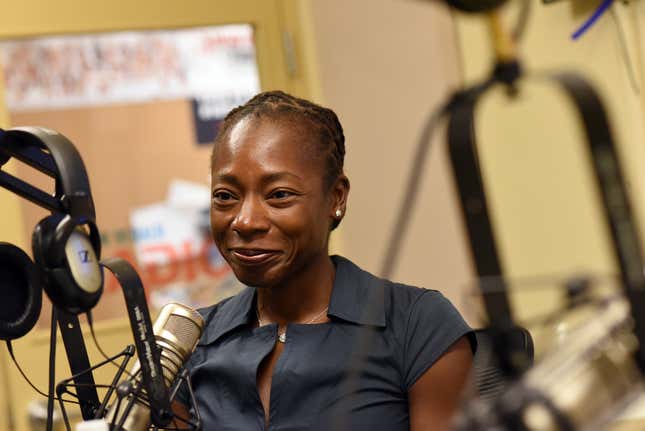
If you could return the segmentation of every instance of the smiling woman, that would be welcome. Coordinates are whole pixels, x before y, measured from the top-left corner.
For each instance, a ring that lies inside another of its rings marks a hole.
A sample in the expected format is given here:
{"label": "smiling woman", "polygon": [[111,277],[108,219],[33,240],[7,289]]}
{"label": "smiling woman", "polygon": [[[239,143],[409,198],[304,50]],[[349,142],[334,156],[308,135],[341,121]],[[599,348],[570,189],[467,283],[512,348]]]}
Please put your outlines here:
{"label": "smiling woman", "polygon": [[[299,429],[326,428],[341,407],[349,429],[381,429],[394,430],[447,429],[465,385],[471,362],[470,330],[453,306],[438,292],[380,280],[340,256],[328,256],[329,233],[340,223],[348,205],[349,181],[343,172],[344,132],[334,111],[280,92],[261,93],[228,114],[221,127],[212,153],[212,189],[211,228],[216,245],[240,281],[249,286],[236,296],[201,311],[207,321],[205,332],[188,366],[205,428],[223,430]],[[349,360],[354,346],[366,331],[376,328],[376,336],[365,356],[364,369],[350,392],[342,383],[350,373]],[[372,294],[382,288],[382,296]]]}

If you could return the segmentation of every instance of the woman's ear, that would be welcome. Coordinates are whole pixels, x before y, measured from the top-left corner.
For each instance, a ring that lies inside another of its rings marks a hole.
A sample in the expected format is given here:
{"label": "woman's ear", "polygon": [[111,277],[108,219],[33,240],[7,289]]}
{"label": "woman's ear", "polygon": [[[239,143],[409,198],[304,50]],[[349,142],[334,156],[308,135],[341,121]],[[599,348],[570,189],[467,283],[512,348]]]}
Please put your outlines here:
{"label": "woman's ear", "polygon": [[332,219],[336,221],[336,225],[342,219],[345,214],[347,205],[347,201],[350,188],[350,182],[346,175],[342,174],[336,180],[331,189],[332,204],[330,210]]}

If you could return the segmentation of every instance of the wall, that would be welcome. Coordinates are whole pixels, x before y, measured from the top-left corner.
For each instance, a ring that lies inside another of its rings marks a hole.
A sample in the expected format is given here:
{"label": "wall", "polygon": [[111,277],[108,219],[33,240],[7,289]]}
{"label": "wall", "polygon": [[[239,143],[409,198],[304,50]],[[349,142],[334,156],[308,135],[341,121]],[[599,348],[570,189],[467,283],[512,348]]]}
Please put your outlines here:
{"label": "wall", "polygon": [[[0,219],[0,241],[12,243],[24,249],[22,230],[22,219],[20,215],[19,199],[13,195],[6,193],[0,193],[0,209],[2,216]],[[6,414],[0,414],[0,429],[9,429],[10,419],[11,415],[5,413],[12,410],[12,399],[6,395],[11,393],[11,387],[9,383],[9,358],[5,348],[0,351],[0,411]],[[9,123],[8,115],[4,104],[0,102],[0,128],[4,128],[8,127]],[[4,81],[0,70],[0,100],[3,100],[4,94]],[[15,172],[15,166],[8,169],[9,174]]]}
{"label": "wall", "polygon": [[[346,170],[352,184],[347,214],[342,225],[343,249],[349,258],[373,273],[379,271],[396,214],[401,202],[407,176],[420,130],[428,114],[440,104],[452,88],[461,83],[452,21],[449,11],[439,3],[412,1],[376,0],[328,1],[309,1],[319,70],[322,100],[337,112],[345,129],[346,139]],[[451,174],[446,160],[445,145],[441,136],[435,136],[428,159],[417,206],[393,278],[405,282],[441,290],[464,310],[469,298],[464,295],[464,288],[471,275],[470,263],[465,246],[460,217],[455,201]]]}

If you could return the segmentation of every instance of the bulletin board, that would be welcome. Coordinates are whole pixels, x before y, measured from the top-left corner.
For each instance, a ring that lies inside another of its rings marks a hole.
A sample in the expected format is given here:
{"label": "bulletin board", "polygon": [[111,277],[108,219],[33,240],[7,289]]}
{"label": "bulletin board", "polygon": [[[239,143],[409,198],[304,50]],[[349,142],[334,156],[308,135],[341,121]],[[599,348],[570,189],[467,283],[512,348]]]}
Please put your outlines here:
{"label": "bulletin board", "polygon": [[[102,244],[102,258],[121,257],[133,264],[142,278],[151,307],[155,309],[170,301],[177,301],[196,308],[207,306],[235,293],[241,287],[211,241],[208,228],[209,190],[209,156],[218,125],[229,110],[245,102],[260,90],[252,25],[238,24],[170,30],[113,32],[97,34],[44,37],[0,42],[0,63],[4,65],[7,104],[14,124],[45,126],[64,134],[74,143],[84,159],[92,188]],[[122,294],[115,278],[107,271],[103,297],[93,312],[96,321],[122,316]],[[24,242],[28,244],[34,227],[48,212],[23,199],[20,203],[24,219]],[[46,190],[53,188],[51,180],[26,165],[17,166],[17,176]],[[49,325],[48,313],[41,313],[41,325]]]}
{"label": "bulletin board", "polygon": [[[169,197],[169,178],[177,178],[193,184],[208,184],[210,146],[195,143],[193,98],[180,97],[159,99],[153,103],[127,102],[92,107],[71,105],[60,109],[36,108],[19,111],[7,110],[9,119],[0,126],[44,125],[63,132],[79,149],[87,168],[97,211],[97,222],[103,235],[103,257],[119,255],[130,259],[134,253],[129,230],[129,212],[122,209],[157,203]],[[252,25],[260,89],[281,89],[303,97],[311,97],[312,71],[309,48],[303,45],[303,3],[296,0],[192,0],[160,3],[153,0],[96,2],[25,0],[4,5],[0,17],[0,42],[27,40],[48,36],[87,35],[128,31],[149,31],[186,29],[235,24]],[[39,398],[8,360],[6,354],[0,352],[0,368],[4,371],[0,380],[0,429],[23,431],[31,429],[28,414],[29,405]],[[118,352],[132,340],[122,299],[113,281],[106,280],[106,293],[95,309],[97,336],[106,352]],[[0,190],[1,217],[0,240],[15,242],[29,253],[31,230],[45,213],[5,190]],[[223,277],[214,261],[207,265],[198,258],[175,265],[139,268],[150,298],[158,286]],[[49,343],[48,330],[41,325],[14,343],[14,349],[21,366],[37,387],[46,388],[47,376],[41,360],[47,356]],[[58,348],[56,379],[70,377],[63,350]],[[83,324],[90,361],[95,363],[102,358]],[[215,300],[217,294],[226,295],[224,289],[212,291],[205,289],[201,301]],[[10,168],[20,177],[37,175],[16,164]],[[44,298],[41,322],[46,320],[51,304]],[[111,369],[97,375],[97,382],[113,377]],[[0,105],[0,114],[6,110],[4,93]],[[285,40],[289,41],[289,62],[284,45]],[[211,104],[206,111],[218,109]],[[28,177],[37,182],[43,178]]]}

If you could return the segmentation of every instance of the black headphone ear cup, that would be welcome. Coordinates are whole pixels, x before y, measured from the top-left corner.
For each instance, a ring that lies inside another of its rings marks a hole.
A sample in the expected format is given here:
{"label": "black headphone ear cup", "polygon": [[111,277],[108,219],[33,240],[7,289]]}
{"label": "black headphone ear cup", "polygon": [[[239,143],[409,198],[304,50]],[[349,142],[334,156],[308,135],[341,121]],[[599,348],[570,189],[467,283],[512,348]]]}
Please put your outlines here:
{"label": "black headphone ear cup", "polygon": [[12,340],[26,335],[35,325],[40,315],[42,303],[42,291],[39,271],[25,252],[16,246],[8,243],[0,242],[0,296],[2,300],[0,307],[0,340]]}
{"label": "black headphone ear cup", "polygon": [[35,227],[32,236],[32,249],[35,262],[42,267],[47,269],[61,265],[61,256],[52,249],[52,243],[54,239],[56,229],[63,217],[56,214],[41,219]]}
{"label": "black headphone ear cup", "polygon": [[32,237],[32,244],[35,261],[45,270],[46,276],[44,288],[50,299],[58,308],[74,314],[87,311],[96,305],[102,293],[103,285],[103,277],[94,245],[88,235],[77,226],[69,215],[54,214],[43,219],[37,224]]}

